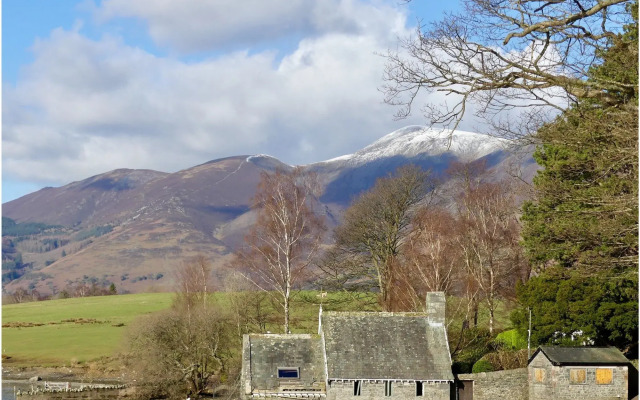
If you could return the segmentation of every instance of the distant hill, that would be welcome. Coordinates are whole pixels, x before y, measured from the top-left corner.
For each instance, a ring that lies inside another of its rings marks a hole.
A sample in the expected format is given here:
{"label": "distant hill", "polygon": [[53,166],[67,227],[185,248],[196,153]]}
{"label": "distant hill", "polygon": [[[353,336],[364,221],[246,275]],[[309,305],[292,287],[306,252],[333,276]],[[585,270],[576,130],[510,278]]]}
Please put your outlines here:
{"label": "distant hill", "polygon": [[[264,155],[245,155],[216,160],[174,173],[145,170],[119,169],[56,188],[46,188],[3,204],[3,216],[12,228],[3,232],[3,289],[11,292],[19,287],[35,288],[42,293],[53,293],[78,283],[104,285],[115,284],[119,291],[172,290],[175,269],[181,261],[200,253],[210,257],[216,270],[221,269],[255,220],[249,206],[262,172],[293,168],[272,157]],[[378,177],[385,176],[400,166],[411,163],[419,165],[445,178],[444,172],[453,161],[471,162],[483,158],[498,176],[516,168],[521,170],[524,179],[530,180],[537,168],[529,153],[513,154],[505,141],[476,133],[456,131],[453,135],[413,125],[387,135],[356,153],[304,166],[305,170],[317,173],[323,186],[323,193],[320,198],[330,228],[338,223],[342,212],[359,193],[370,188]],[[20,229],[36,224],[48,228],[35,233],[20,234]],[[15,262],[19,253],[20,266]]]}

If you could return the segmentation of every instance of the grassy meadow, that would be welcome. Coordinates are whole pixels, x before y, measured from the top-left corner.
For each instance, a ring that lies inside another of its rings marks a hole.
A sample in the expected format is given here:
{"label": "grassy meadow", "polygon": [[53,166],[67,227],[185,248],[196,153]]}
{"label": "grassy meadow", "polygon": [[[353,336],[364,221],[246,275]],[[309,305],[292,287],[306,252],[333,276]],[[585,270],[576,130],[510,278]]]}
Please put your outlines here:
{"label": "grassy meadow", "polygon": [[[74,298],[6,305],[2,305],[2,347],[3,363],[15,366],[65,366],[82,364],[103,358],[117,356],[123,349],[125,333],[133,321],[138,317],[169,308],[174,298],[174,293],[144,293],[137,294]],[[379,310],[375,300],[375,294],[361,294],[355,297],[342,293],[331,293],[325,298],[319,298],[318,292],[304,291],[296,296],[292,305],[291,326],[292,333],[315,333],[317,329],[318,305],[322,300],[325,310]],[[265,328],[275,333],[282,331],[281,322],[282,316],[266,295],[263,312],[270,316]],[[500,331],[511,327],[508,319],[509,307],[502,304],[496,314],[496,329]],[[458,299],[448,298],[448,310],[453,329],[462,323],[455,317]],[[229,308],[231,293],[215,293],[212,300],[221,308]],[[487,325],[488,316],[486,310],[480,308],[479,325]]]}
{"label": "grassy meadow", "polygon": [[151,293],[126,295],[74,298],[6,305],[2,305],[2,354],[4,363],[22,365],[60,366],[81,363],[102,357],[114,355],[120,348],[125,329],[136,317],[168,308],[173,300],[173,293]]}
{"label": "grassy meadow", "polygon": [[[169,308],[174,298],[174,293],[145,293],[136,294],[75,298],[2,305],[2,354],[4,363],[19,366],[62,366],[80,364],[106,357],[115,356],[121,351],[126,330],[133,320],[143,315]],[[291,316],[293,332],[314,332],[317,328],[318,306],[314,303],[319,302],[315,292],[303,292],[298,297]],[[268,329],[274,332],[281,332],[280,319],[273,310],[274,306],[267,299],[263,312],[273,315],[268,324]],[[223,308],[228,306],[229,299],[227,293],[215,293],[213,301]],[[335,295],[324,301],[330,303],[339,296]],[[333,309],[342,309],[335,305]],[[345,301],[338,301],[343,306]]]}

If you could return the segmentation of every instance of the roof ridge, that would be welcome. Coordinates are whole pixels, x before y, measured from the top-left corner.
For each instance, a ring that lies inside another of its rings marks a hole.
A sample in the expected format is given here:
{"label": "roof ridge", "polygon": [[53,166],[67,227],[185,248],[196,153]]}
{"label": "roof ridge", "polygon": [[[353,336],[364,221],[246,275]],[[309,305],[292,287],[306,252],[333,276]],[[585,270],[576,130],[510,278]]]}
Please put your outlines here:
{"label": "roof ridge", "polygon": [[579,348],[586,349],[609,348],[615,348],[615,346],[608,345],[592,346],[588,345],[568,346],[543,345],[541,345],[538,347],[549,348],[572,349],[581,349]]}
{"label": "roof ridge", "polygon": [[318,334],[304,333],[287,333],[289,334],[281,333],[251,333],[247,335],[251,338],[277,338],[300,339],[307,339],[316,337],[320,337]]}
{"label": "roof ridge", "polygon": [[391,316],[407,316],[426,317],[429,315],[425,312],[398,312],[376,311],[323,311],[323,315],[342,315],[346,316],[357,315],[368,315]]}

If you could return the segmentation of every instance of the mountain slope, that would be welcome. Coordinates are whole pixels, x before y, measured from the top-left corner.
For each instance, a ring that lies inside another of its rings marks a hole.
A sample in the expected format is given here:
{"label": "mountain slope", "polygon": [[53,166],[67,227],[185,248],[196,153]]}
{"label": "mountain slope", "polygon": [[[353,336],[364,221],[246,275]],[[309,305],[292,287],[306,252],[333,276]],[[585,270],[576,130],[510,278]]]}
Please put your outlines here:
{"label": "mountain slope", "polygon": [[[8,292],[20,287],[34,287],[45,294],[82,284],[108,285],[113,281],[120,291],[139,292],[154,287],[160,290],[172,289],[175,268],[183,261],[199,253],[208,255],[219,272],[255,220],[250,204],[261,173],[293,168],[267,155],[231,157],[213,161],[171,174],[156,171],[119,169],[57,188],[46,188],[3,205],[3,216],[11,218],[18,223],[37,222],[62,226],[28,238],[12,237],[5,238],[23,255],[19,279],[3,270],[3,286]],[[377,178],[387,175],[399,166],[411,163],[419,165],[444,179],[444,172],[454,160],[468,162],[482,158],[495,170],[504,171],[510,163],[535,171],[529,155],[522,160],[515,159],[507,149],[505,141],[467,132],[441,132],[413,126],[394,132],[353,154],[301,167],[307,171],[317,173],[323,186],[322,202],[331,228],[338,222],[342,211],[356,195],[371,187]]]}
{"label": "mountain slope", "polygon": [[507,159],[510,155],[507,141],[476,133],[461,131],[454,132],[429,129],[419,126],[410,126],[388,134],[370,145],[355,153],[308,166],[309,169],[319,174],[325,183],[326,188],[321,200],[326,203],[333,203],[343,207],[348,205],[355,196],[373,186],[377,178],[384,176],[403,165],[414,164],[432,172],[435,177],[442,178],[452,161],[467,162],[485,158],[488,168],[493,168]]}

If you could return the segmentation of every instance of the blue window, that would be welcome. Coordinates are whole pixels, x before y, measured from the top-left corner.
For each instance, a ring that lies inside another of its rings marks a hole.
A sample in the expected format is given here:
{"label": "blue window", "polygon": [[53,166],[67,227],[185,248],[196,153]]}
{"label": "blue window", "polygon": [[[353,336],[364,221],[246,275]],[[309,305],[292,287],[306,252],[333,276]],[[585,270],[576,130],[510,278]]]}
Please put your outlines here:
{"label": "blue window", "polygon": [[281,379],[299,379],[299,368],[278,367],[278,378]]}

